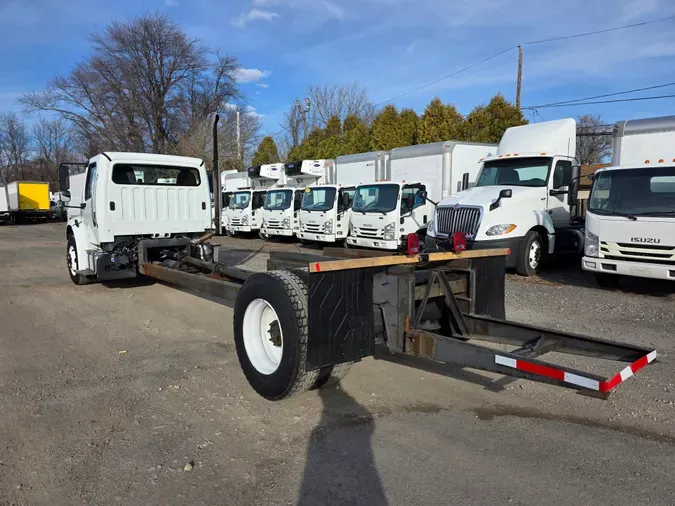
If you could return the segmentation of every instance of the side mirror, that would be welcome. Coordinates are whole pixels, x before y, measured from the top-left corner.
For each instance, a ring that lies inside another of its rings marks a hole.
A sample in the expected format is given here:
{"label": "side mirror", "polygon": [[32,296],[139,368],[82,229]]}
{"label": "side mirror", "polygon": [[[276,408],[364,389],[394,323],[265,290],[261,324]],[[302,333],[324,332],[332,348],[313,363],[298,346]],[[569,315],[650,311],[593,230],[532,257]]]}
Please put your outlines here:
{"label": "side mirror", "polygon": [[71,199],[71,192],[68,190],[62,190],[60,196],[60,200],[63,202],[69,202]]}
{"label": "side mirror", "polygon": [[349,194],[345,193],[343,193],[342,196],[342,205],[343,205],[345,209],[349,207],[349,201],[350,203]]}
{"label": "side mirror", "polygon": [[500,192],[498,197],[496,201],[490,205],[490,211],[492,211],[498,208],[500,204],[501,199],[508,198],[512,198],[512,189],[502,189]]}
{"label": "side mirror", "polygon": [[426,190],[422,190],[418,192],[418,194],[422,199],[427,200],[427,192]]}
{"label": "side mirror", "polygon": [[69,168],[66,164],[61,164],[58,169],[58,175],[59,181],[60,191],[64,191],[69,190]]}

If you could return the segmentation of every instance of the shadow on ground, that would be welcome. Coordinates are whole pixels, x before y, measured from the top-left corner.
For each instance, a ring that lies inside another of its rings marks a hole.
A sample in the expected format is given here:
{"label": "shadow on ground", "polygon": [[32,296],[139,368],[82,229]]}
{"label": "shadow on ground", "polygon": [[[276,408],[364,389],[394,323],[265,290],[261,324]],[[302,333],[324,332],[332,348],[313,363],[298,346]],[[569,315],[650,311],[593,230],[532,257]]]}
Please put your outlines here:
{"label": "shadow on ground", "polygon": [[313,430],[308,441],[307,458],[299,497],[298,505],[309,506],[339,504],[366,504],[370,506],[387,505],[384,489],[374,459],[372,441],[375,424],[372,414],[339,386],[335,388],[325,389],[318,391],[324,405],[320,421]]}

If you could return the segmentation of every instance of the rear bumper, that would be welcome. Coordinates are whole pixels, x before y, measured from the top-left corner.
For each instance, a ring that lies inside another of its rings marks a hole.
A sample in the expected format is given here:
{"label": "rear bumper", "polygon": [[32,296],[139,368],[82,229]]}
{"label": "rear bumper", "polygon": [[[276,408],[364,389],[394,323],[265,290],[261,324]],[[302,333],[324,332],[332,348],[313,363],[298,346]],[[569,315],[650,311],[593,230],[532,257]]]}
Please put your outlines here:
{"label": "rear bumper", "polygon": [[[516,268],[517,258],[524,237],[505,238],[506,239],[483,241],[467,242],[467,248],[471,250],[498,249],[509,249],[510,253],[506,258],[506,268]],[[427,235],[425,239],[427,250],[434,250],[438,249],[448,251],[452,249],[451,244],[447,238],[436,238]]]}
{"label": "rear bumper", "polygon": [[596,273],[622,275],[645,278],[671,280],[675,280],[675,266],[648,264],[616,260],[608,260],[603,258],[589,257],[584,256],[582,260],[582,266],[583,270]]}
{"label": "rear bumper", "polygon": [[382,249],[395,251],[399,249],[400,242],[396,240],[391,241],[387,241],[380,239],[369,239],[358,237],[348,236],[346,239],[347,244],[351,246],[378,249]]}

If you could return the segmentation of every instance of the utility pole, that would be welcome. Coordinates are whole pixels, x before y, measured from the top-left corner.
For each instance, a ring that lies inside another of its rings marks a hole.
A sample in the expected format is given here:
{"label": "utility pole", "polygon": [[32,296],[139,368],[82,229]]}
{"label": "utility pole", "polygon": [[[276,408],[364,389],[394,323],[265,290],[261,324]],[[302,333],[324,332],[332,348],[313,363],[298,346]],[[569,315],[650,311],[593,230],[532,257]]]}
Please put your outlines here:
{"label": "utility pole", "polygon": [[214,217],[215,232],[218,236],[222,234],[221,222],[222,208],[222,193],[219,167],[218,144],[218,129],[219,115],[216,112],[213,123],[213,172],[213,199],[215,219]]}
{"label": "utility pole", "polygon": [[237,159],[239,163],[240,167],[238,169],[243,166],[243,154],[241,140],[240,116],[239,107],[237,108],[236,115],[236,123],[237,155]]}
{"label": "utility pole", "polygon": [[521,91],[522,81],[523,59],[523,50],[521,45],[518,45],[518,68],[517,81],[516,104],[516,108],[520,111],[521,101]]}
{"label": "utility pole", "polygon": [[304,99],[306,106],[303,110],[299,100],[296,100],[296,105],[298,109],[299,114],[303,115],[303,131],[304,129],[303,141],[306,140],[308,134],[307,127],[307,115],[311,108],[311,103],[309,98]]}

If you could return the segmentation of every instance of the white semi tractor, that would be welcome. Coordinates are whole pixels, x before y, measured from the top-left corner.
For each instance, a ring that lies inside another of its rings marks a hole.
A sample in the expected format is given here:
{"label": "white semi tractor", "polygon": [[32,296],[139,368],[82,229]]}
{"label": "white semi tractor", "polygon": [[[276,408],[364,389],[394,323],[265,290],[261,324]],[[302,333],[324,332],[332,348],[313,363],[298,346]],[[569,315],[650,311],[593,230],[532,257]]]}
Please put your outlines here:
{"label": "white semi tractor", "polygon": [[267,190],[281,184],[284,184],[286,180],[282,163],[249,167],[245,173],[234,174],[226,177],[226,183],[232,185],[239,185],[237,189],[229,191],[228,206],[226,210],[227,222],[226,233],[231,236],[240,233],[258,232],[263,238],[266,234],[260,230],[263,226],[264,212],[263,208]]}
{"label": "white semi tractor", "polygon": [[582,262],[583,269],[595,273],[599,285],[609,287],[616,286],[622,276],[630,276],[669,280],[675,280],[675,116],[662,117],[618,122],[614,128],[611,166],[600,170],[594,174],[585,223],[585,252]]}
{"label": "white semi tractor", "polygon": [[583,225],[575,220],[573,208],[576,204],[578,189],[579,167],[575,162],[576,139],[576,123],[573,118],[559,120],[513,127],[506,130],[501,140],[496,154],[484,158],[475,186],[443,199],[437,206],[432,224],[427,228],[426,240],[428,248],[452,249],[454,239],[460,234],[466,238],[468,249],[509,248],[507,267],[515,268],[519,274],[527,276],[536,275],[546,255],[564,251],[582,252],[584,240]]}
{"label": "white semi tractor", "polygon": [[482,158],[496,152],[497,146],[493,144],[448,141],[392,149],[387,174],[377,182],[358,185],[352,210],[350,234],[346,241],[348,246],[393,250],[400,250],[409,235],[425,228],[433,218],[435,202],[470,186],[476,179]]}

